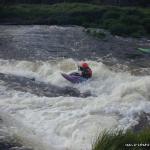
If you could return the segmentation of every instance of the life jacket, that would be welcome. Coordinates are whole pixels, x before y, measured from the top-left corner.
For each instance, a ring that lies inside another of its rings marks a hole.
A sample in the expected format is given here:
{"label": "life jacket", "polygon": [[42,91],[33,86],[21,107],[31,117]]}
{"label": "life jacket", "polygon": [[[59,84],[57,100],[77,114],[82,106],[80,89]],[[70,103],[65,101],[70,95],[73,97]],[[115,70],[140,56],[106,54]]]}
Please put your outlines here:
{"label": "life jacket", "polygon": [[86,68],[80,67],[82,77],[87,78],[91,78],[92,76],[92,70],[88,67]]}

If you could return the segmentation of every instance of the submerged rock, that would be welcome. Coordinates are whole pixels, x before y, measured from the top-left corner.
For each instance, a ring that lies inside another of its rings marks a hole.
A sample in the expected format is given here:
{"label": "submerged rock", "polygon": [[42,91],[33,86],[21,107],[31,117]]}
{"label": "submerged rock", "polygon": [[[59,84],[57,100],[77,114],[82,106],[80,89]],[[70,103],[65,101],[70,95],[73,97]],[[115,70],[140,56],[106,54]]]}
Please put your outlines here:
{"label": "submerged rock", "polygon": [[132,126],[132,130],[135,132],[138,132],[146,128],[150,128],[150,114],[148,113],[142,112],[140,116],[139,115],[139,119],[138,124],[133,127]]}
{"label": "submerged rock", "polygon": [[28,78],[19,76],[11,75],[0,73],[0,80],[6,81],[5,82],[5,83],[9,89],[12,89],[20,91],[27,92],[40,96],[52,97],[63,96],[83,97],[87,97],[92,95],[91,94],[90,92],[81,93],[78,89],[68,86],[64,87],[61,87],[47,83],[37,81],[33,78]]}

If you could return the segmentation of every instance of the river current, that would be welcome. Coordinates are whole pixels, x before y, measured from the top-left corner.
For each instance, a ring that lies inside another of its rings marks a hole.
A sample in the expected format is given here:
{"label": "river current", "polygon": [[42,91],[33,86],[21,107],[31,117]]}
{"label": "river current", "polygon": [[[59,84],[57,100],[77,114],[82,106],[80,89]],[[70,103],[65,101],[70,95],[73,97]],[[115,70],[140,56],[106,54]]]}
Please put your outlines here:
{"label": "river current", "polygon": [[[150,44],[148,39],[133,39],[109,36],[107,39],[97,39],[88,35],[84,32],[84,28],[80,27],[41,26],[0,26],[0,116],[5,127],[2,131],[7,130],[11,135],[20,140],[25,146],[29,146],[36,150],[91,150],[92,145],[99,134],[106,129],[122,129],[126,130],[138,124],[139,117],[141,113],[150,113],[150,55],[135,50],[139,47]],[[60,73],[63,72],[69,73],[77,69],[76,63],[84,60],[88,62],[93,71],[93,78],[82,84],[78,84],[74,85],[65,80]],[[83,96],[88,91],[90,94]]]}

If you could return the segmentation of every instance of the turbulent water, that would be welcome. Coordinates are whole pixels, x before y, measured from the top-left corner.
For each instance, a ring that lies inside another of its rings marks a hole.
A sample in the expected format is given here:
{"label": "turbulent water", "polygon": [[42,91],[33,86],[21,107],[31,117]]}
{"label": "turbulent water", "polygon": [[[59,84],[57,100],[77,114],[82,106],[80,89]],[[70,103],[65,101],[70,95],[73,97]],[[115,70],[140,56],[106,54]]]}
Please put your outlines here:
{"label": "turbulent water", "polygon": [[[128,64],[129,60],[123,52],[120,60],[115,50],[114,57],[109,57],[109,65],[104,64],[102,57],[108,54],[114,54],[112,50],[100,51],[101,45],[108,44],[108,41],[99,42],[98,40],[85,34],[80,27],[70,27],[26,26],[0,26],[1,39],[0,52],[1,52],[0,67],[0,116],[10,134],[14,136],[18,139],[25,145],[30,146],[36,150],[91,150],[92,144],[97,136],[105,129],[126,129],[130,128],[138,123],[139,115],[143,112],[150,113],[150,85],[149,66],[147,65],[149,61],[149,56],[144,54],[138,55],[139,60],[145,59],[144,67],[138,66],[139,71],[134,75],[131,70],[137,69],[138,63],[133,67],[129,69],[130,65]],[[61,76],[60,72],[70,72],[76,70],[76,60],[86,59],[93,71],[93,78],[82,84],[73,85],[67,81]],[[66,94],[63,87],[70,87],[77,95]],[[95,51],[90,57],[89,52],[85,52],[86,49],[92,50],[92,46]],[[87,96],[83,96],[87,91],[91,93]],[[144,75],[136,75],[140,72],[144,72]],[[117,63],[114,68],[114,59]],[[75,41],[79,44],[73,45]],[[48,88],[44,92],[45,86]],[[132,44],[129,40],[128,45]],[[125,62],[123,66],[122,62]]]}

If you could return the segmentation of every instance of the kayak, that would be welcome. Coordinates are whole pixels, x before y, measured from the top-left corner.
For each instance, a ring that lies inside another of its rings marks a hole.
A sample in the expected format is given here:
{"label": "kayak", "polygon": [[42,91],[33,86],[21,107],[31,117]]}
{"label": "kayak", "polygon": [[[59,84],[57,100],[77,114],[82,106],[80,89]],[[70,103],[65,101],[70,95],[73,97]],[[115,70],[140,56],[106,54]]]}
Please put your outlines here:
{"label": "kayak", "polygon": [[150,48],[138,48],[138,50],[139,50],[146,53],[150,53]]}
{"label": "kayak", "polygon": [[61,73],[61,74],[64,78],[70,82],[75,84],[84,82],[88,80],[88,79],[82,77],[77,73],[73,73],[69,74]]}

